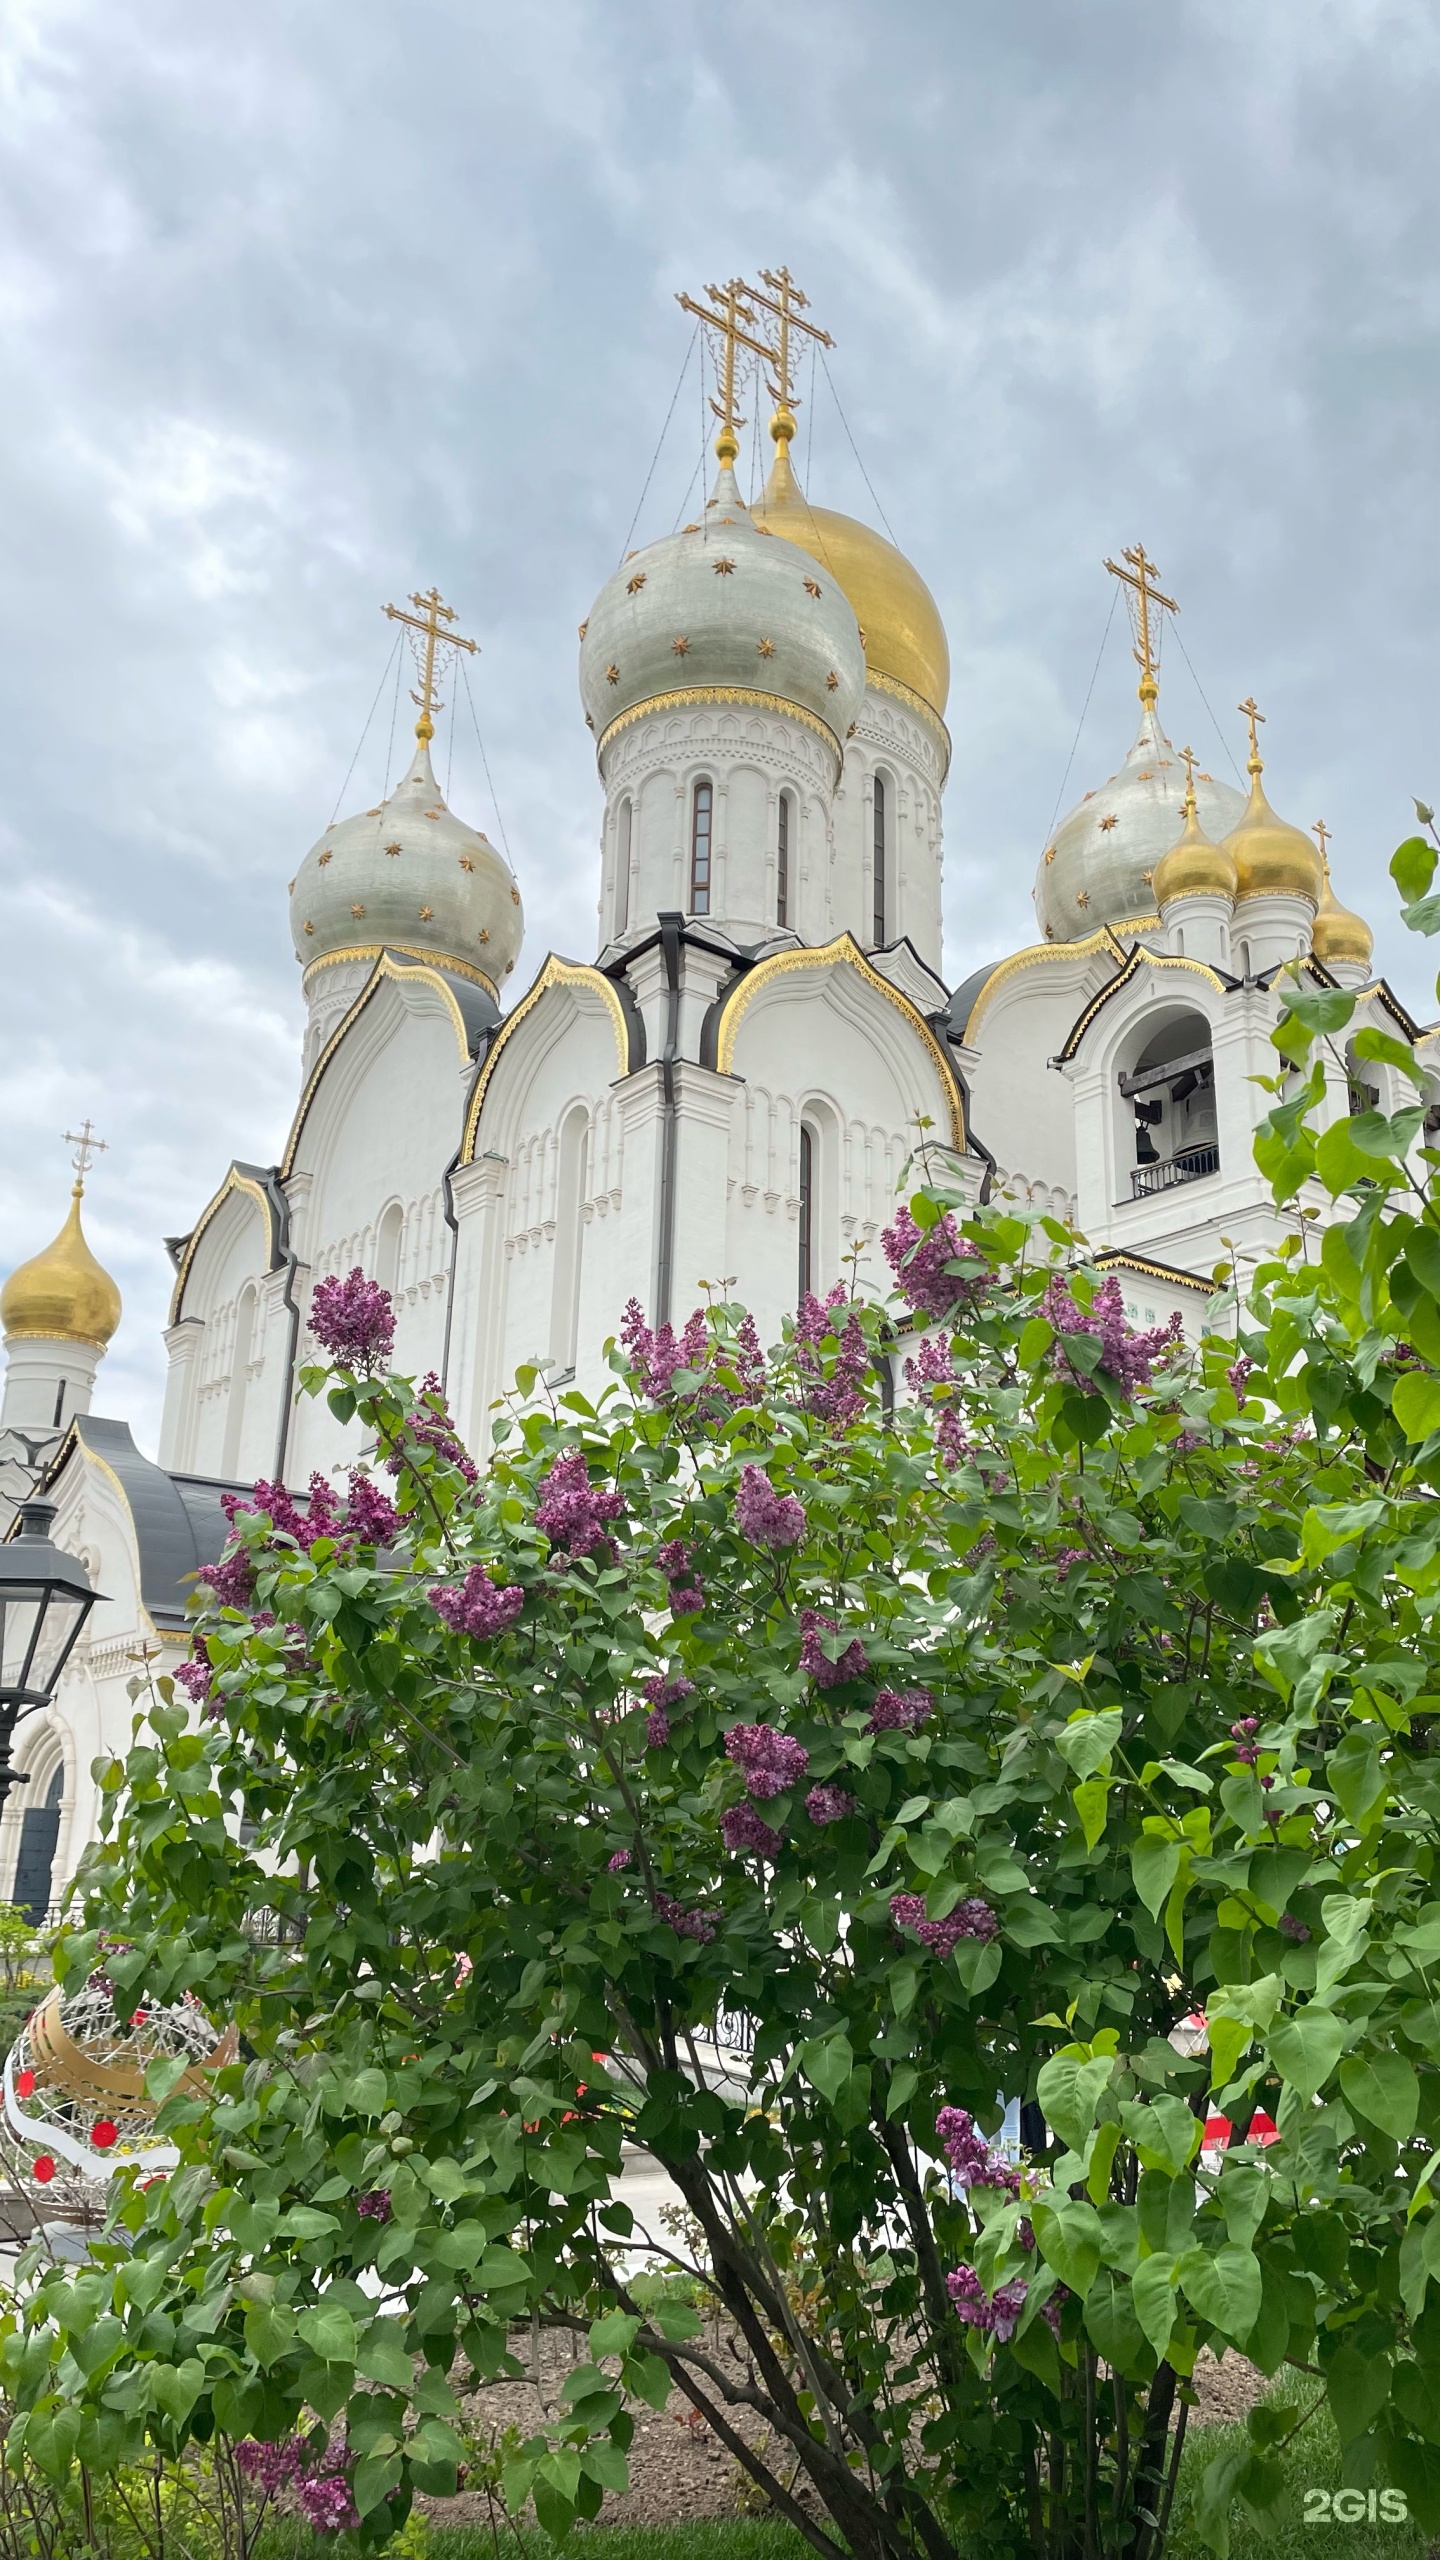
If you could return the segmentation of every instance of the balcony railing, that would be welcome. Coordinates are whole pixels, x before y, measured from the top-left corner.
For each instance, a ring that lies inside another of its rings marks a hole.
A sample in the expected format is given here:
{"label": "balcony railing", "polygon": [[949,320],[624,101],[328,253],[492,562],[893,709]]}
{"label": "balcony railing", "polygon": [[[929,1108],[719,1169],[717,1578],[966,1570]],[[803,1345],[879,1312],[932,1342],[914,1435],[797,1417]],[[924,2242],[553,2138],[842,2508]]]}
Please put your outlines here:
{"label": "balcony railing", "polygon": [[1155,1194],[1217,1172],[1219,1168],[1218,1144],[1210,1143],[1187,1148],[1168,1160],[1137,1167],[1131,1172],[1132,1198],[1137,1199]]}

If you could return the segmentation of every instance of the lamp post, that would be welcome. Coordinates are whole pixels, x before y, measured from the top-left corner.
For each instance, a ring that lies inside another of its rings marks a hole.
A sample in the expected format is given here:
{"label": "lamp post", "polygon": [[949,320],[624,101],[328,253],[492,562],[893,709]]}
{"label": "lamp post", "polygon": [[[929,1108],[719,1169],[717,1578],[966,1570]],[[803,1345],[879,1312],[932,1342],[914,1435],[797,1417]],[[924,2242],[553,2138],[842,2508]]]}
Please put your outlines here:
{"label": "lamp post", "polygon": [[56,1506],[34,1498],[19,1504],[19,1535],[0,1546],[0,1810],[13,1786],[24,1781],[10,1763],[14,1730],[21,1716],[48,1703],[86,1619],[99,1597],[78,1561],[59,1550],[49,1537]]}

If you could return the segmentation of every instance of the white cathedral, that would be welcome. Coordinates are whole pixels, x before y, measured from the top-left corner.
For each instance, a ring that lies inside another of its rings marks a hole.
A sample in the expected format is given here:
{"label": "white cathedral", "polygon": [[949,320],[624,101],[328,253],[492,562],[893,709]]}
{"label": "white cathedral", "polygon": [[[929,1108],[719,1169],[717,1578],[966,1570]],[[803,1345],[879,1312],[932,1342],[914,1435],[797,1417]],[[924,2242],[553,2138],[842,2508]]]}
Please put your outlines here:
{"label": "white cathedral", "polygon": [[[357,1454],[323,1402],[295,1397],[316,1281],[361,1264],[393,1293],[400,1369],[440,1376],[467,1444],[482,1454],[491,1407],[524,1361],[595,1392],[627,1299],[679,1321],[722,1278],[770,1341],[807,1287],[822,1293],[851,1268],[878,1295],[889,1282],[879,1244],[922,1127],[971,1197],[1012,1195],[1074,1219],[1101,1263],[1118,1269],[1133,1322],[1199,1318],[1219,1259],[1264,1248],[1277,1225],[1252,1155],[1282,966],[1363,991],[1356,1016],[1440,1057],[1371,965],[1371,932],[1334,898],[1323,846],[1270,808],[1250,703],[1249,799],[1171,747],[1160,718],[1156,665],[1163,598],[1143,549],[1124,555],[1141,672],[1139,725],[1128,755],[1058,826],[1037,867],[1037,940],[1004,960],[946,976],[940,925],[948,651],[939,612],[915,567],[868,525],[810,502],[791,464],[795,423],[782,335],[771,477],[753,509],[736,486],[733,356],[769,313],[803,329],[783,270],[779,298],[715,296],[727,363],[714,490],[699,520],[623,559],[580,625],[579,684],[603,797],[594,957],[547,956],[506,1011],[523,941],[522,890],[494,845],[444,804],[430,759],[435,660],[460,644],[435,591],[412,600],[422,682],[414,762],[385,802],[327,828],[290,883],[290,923],[307,1012],[297,1108],[278,1163],[232,1162],[172,1255],[168,1382],[157,1458],[94,1407],[97,1368],[120,1317],[119,1295],[84,1243],[78,1200],[54,1243],[12,1273],[0,1297],[6,1352],[0,1483],[34,1482],[58,1511],[53,1534],[104,1593],[51,1705],[19,1727],[15,1761],[29,1775],[0,1820],[0,1897],[53,1908],[96,1824],[94,1757],[127,1745],[138,1659],[181,1660],[192,1577],[222,1546],[221,1492],[265,1476],[299,1487]],[[1332,1113],[1391,1099],[1386,1068],[1332,1072]]]}

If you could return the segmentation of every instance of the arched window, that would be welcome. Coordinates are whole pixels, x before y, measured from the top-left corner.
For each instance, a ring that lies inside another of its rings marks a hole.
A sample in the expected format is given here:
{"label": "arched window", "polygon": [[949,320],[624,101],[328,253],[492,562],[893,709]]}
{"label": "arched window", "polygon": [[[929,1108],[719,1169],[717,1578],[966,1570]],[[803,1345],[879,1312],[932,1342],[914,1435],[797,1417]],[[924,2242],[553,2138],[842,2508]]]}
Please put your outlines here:
{"label": "arched window", "polygon": [[248,1284],[241,1291],[237,1304],[231,1357],[229,1391],[224,1426],[221,1461],[221,1475],[229,1480],[235,1478],[239,1462],[253,1342],[256,1295],[254,1287]]}
{"label": "arched window", "polygon": [[375,1269],[375,1280],[394,1298],[398,1292],[400,1255],[404,1216],[400,1203],[392,1201],[382,1214],[377,1237]]}
{"label": "arched window", "polygon": [[550,1360],[561,1373],[573,1372],[577,1351],[584,1208],[588,1149],[588,1116],[583,1106],[577,1106],[568,1113],[560,1129],[556,1186],[550,1346]]}
{"label": "arched window", "polygon": [[615,901],[615,933],[623,933],[628,927],[630,892],[630,879],[633,819],[633,803],[627,798],[622,804],[619,816],[617,834]]}
{"label": "arched window", "polygon": [[64,1789],[64,1762],[58,1763],[51,1777],[42,1803],[26,1805],[21,1818],[20,1837],[11,1902],[42,1923],[50,1908],[53,1886],[53,1873]]}
{"label": "arched window", "polygon": [[1131,1197],[1140,1198],[1215,1174],[1219,1169],[1218,1132],[1210,1023],[1202,1014],[1169,1010],[1147,1039],[1144,1027],[1134,1035],[1133,1064],[1118,1072],[1122,1109],[1134,1129],[1130,1177]]}
{"label": "arched window", "polygon": [[878,946],[884,944],[887,938],[887,795],[883,779],[877,774],[873,786],[873,941]]}
{"label": "arched window", "polygon": [[801,1301],[813,1290],[814,1144],[811,1130],[802,1124],[799,1141],[799,1228],[798,1251],[798,1295]]}
{"label": "arched window", "polygon": [[781,792],[778,803],[776,889],[776,922],[781,928],[789,925],[791,801],[788,793]]}
{"label": "arched window", "polygon": [[689,910],[692,915],[704,916],[710,913],[713,803],[713,788],[709,780],[695,783],[692,801]]}

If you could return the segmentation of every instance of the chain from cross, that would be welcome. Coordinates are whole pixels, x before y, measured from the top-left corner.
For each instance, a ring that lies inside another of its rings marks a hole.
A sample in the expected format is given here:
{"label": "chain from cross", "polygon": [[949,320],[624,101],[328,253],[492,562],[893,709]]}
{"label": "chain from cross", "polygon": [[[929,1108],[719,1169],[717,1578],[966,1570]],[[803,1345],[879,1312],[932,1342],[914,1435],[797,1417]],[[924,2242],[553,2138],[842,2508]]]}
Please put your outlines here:
{"label": "chain from cross", "polygon": [[1258,748],[1257,723],[1263,725],[1266,717],[1259,709],[1252,695],[1237,706],[1249,725],[1250,753],[1246,769],[1254,776],[1264,769]]}
{"label": "chain from cross", "polygon": [[1179,612],[1178,602],[1163,593],[1153,582],[1158,576],[1157,565],[1147,557],[1143,544],[1121,549],[1123,566],[1107,558],[1104,563],[1106,571],[1132,591],[1137,601],[1134,611],[1139,645],[1132,652],[1141,670],[1140,699],[1148,705],[1158,699],[1158,630],[1152,633],[1151,606],[1157,606],[1174,615]]}
{"label": "chain from cross", "polygon": [[1328,874],[1328,844],[1331,832],[1323,820],[1317,820],[1310,831],[1315,834],[1321,850],[1323,864]]}
{"label": "chain from cross", "polygon": [[[441,626],[455,623],[456,613],[443,602],[436,587],[425,594],[413,593],[408,600],[418,611],[412,614],[397,605],[387,604],[382,608],[385,615],[420,636],[424,646],[420,661],[421,689],[410,693],[421,714],[415,730],[416,737],[427,745],[434,735],[433,713],[446,707],[435,693],[437,648],[478,654],[479,643]],[[412,642],[412,647],[419,653],[419,642]]]}
{"label": "chain from cross", "polygon": [[830,350],[836,344],[828,332],[798,316],[810,307],[808,299],[797,286],[786,267],[775,271],[761,270],[761,283],[771,288],[770,296],[755,288],[746,288],[751,305],[769,313],[777,324],[766,385],[778,408],[792,411],[801,404],[791,379],[791,330]]}
{"label": "chain from cross", "polygon": [[95,1135],[91,1121],[87,1115],[80,1132],[63,1132],[63,1143],[76,1147],[77,1151],[72,1161],[81,1186],[95,1155],[108,1150],[108,1142],[102,1141]]}
{"label": "chain from cross", "polygon": [[719,338],[723,350],[720,366],[721,397],[709,403],[722,428],[714,447],[721,464],[734,462],[739,452],[738,431],[748,422],[737,414],[736,358],[741,347],[762,364],[773,362],[772,350],[760,336],[751,334],[741,321],[754,323],[754,314],[749,308],[750,290],[741,278],[731,278],[724,286],[708,285],[704,290],[716,308],[709,309],[683,292],[676,295],[677,302]]}

